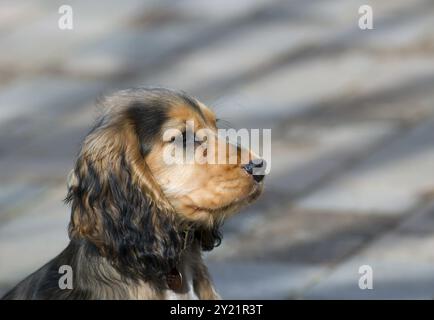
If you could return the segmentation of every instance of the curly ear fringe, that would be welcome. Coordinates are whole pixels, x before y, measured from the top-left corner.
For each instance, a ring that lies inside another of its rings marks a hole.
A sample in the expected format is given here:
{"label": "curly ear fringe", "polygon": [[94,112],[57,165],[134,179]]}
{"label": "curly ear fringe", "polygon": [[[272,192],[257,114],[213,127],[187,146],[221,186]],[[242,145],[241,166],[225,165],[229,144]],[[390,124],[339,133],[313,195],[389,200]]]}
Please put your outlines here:
{"label": "curly ear fringe", "polygon": [[157,208],[155,201],[145,194],[140,186],[133,182],[133,176],[124,154],[116,162],[106,169],[104,173],[97,170],[92,162],[82,157],[78,159],[75,170],[76,184],[72,185],[69,189],[66,201],[72,204],[71,221],[69,227],[69,232],[71,239],[86,239],[96,246],[102,255],[109,259],[121,274],[128,276],[132,279],[154,280],[163,278],[178,261],[182,248],[182,241],[178,232],[174,214],[170,212],[163,212]]}
{"label": "curly ear fringe", "polygon": [[221,226],[217,225],[210,229],[199,229],[195,231],[195,238],[198,239],[201,245],[202,250],[206,251],[210,251],[217,247],[221,244],[222,239],[222,235],[220,231],[220,227]]}

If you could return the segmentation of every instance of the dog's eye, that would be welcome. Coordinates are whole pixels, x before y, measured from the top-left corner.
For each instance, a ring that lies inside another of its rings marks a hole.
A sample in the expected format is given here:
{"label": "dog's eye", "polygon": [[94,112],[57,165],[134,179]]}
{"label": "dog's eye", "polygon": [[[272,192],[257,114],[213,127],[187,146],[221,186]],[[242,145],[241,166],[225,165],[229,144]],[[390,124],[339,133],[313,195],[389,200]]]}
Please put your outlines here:
{"label": "dog's eye", "polygon": [[[182,133],[183,144],[183,148],[186,148],[187,146],[187,133],[188,132],[184,131]],[[189,133],[188,136],[188,138],[193,138],[193,142],[194,140],[194,133]]]}
{"label": "dog's eye", "polygon": [[180,136],[172,136],[169,142],[170,143],[175,143],[180,144],[181,139],[180,139],[182,136],[182,145],[185,147],[187,143],[187,135],[185,131],[183,131]]}
{"label": "dog's eye", "polygon": [[185,131],[182,132],[183,143],[183,147],[186,148],[187,142],[187,132]]}
{"label": "dog's eye", "polygon": [[195,147],[201,142],[197,141],[196,140],[196,136],[194,132],[189,132],[183,131],[182,134],[183,148],[185,148],[187,147],[187,143],[193,143]]}

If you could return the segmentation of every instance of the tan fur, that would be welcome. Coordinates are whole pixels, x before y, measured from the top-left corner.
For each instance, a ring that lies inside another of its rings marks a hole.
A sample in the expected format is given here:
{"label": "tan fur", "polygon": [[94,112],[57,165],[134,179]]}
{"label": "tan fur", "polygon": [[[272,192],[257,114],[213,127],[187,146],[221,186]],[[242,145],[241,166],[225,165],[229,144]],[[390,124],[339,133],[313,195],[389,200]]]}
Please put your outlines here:
{"label": "tan fur", "polygon": [[[149,167],[167,197],[177,212],[186,218],[201,221],[206,224],[212,224],[215,219],[219,219],[235,211],[253,199],[261,191],[252,181],[251,177],[245,171],[240,169],[242,164],[239,155],[237,164],[197,164],[165,165],[163,158],[163,149],[166,145],[161,141],[156,144],[147,159]],[[190,108],[184,105],[175,105],[170,112],[170,120],[165,129],[179,128],[187,121],[194,121],[195,131],[206,128],[215,133],[215,145],[214,150],[216,160],[218,151],[224,149],[236,149],[232,152],[240,153],[236,147],[219,138],[216,133],[215,115],[211,110],[202,104],[200,104],[202,112],[205,116],[205,120]],[[255,158],[252,154],[249,158]]]}

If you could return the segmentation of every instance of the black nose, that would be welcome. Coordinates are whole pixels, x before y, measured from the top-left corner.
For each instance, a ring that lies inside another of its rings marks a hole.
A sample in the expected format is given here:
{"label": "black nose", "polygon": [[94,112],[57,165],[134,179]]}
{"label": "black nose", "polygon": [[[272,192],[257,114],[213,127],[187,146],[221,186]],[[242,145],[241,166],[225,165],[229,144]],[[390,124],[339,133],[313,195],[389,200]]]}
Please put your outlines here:
{"label": "black nose", "polygon": [[249,174],[253,175],[254,181],[259,182],[263,180],[266,166],[266,162],[264,160],[260,159],[253,159],[255,160],[251,160],[248,164],[243,167]]}

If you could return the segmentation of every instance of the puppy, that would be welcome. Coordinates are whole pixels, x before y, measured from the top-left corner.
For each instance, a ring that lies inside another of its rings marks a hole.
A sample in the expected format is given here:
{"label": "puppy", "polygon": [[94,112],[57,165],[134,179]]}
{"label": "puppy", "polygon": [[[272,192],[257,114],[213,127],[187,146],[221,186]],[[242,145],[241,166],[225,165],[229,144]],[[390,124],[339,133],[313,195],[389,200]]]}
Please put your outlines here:
{"label": "puppy", "polygon": [[[219,299],[201,256],[203,250],[211,250],[221,242],[219,227],[224,219],[258,197],[262,191],[264,175],[260,174],[253,175],[253,168],[264,166],[251,152],[228,142],[217,135],[216,119],[214,113],[202,103],[184,93],[161,88],[142,88],[122,91],[101,101],[104,112],[84,140],[73,170],[69,176],[67,201],[71,206],[71,217],[69,227],[70,243],[60,254],[21,282],[2,298],[7,299]],[[202,156],[215,156],[222,148],[235,154],[235,163],[186,162],[186,161],[168,163],[167,159],[176,151],[184,151],[191,143],[195,152],[199,149]],[[199,130],[207,130],[209,142],[199,145],[194,137]],[[71,268],[71,282],[66,288],[62,283],[62,268]],[[248,154],[247,159],[243,161],[241,153]],[[168,132],[174,132],[172,137],[166,138]],[[186,122],[193,124],[186,128]],[[189,135],[193,137],[193,141],[188,140]]]}

